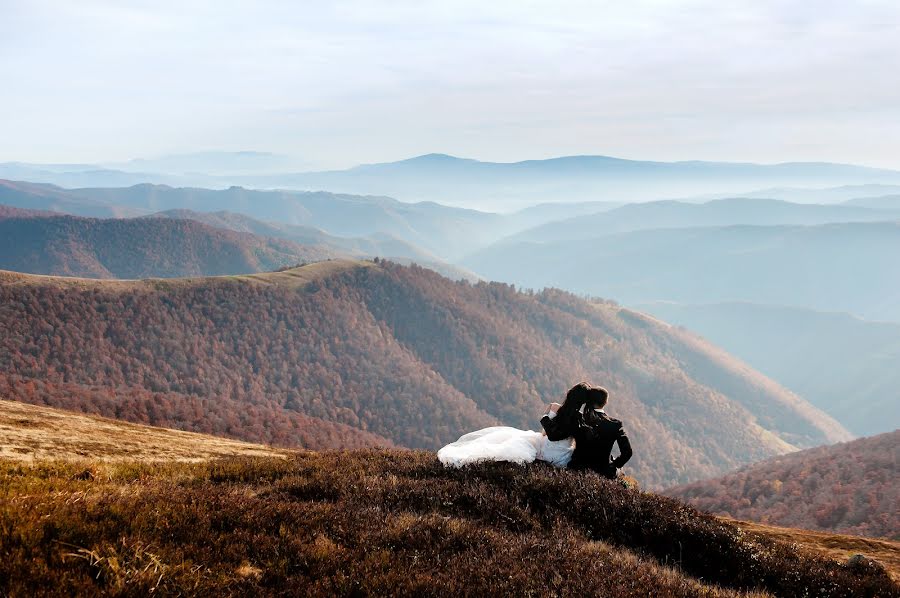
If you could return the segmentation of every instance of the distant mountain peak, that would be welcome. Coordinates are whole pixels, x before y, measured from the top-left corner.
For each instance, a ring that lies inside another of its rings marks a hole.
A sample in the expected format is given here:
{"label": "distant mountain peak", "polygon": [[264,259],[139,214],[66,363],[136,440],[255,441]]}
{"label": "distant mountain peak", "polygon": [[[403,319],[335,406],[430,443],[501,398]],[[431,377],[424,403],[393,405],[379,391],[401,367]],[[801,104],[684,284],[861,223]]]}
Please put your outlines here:
{"label": "distant mountain peak", "polygon": [[459,157],[448,154],[438,153],[431,153],[411,158],[405,161],[477,161],[477,160]]}

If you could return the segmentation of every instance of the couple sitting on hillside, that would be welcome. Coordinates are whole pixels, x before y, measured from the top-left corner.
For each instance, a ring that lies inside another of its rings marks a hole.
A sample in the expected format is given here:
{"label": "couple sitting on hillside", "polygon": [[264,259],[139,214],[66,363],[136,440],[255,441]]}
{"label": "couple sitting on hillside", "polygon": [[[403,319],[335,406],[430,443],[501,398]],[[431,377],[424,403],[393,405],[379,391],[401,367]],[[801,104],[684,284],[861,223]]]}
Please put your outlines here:
{"label": "couple sitting on hillside", "polygon": [[[485,460],[530,463],[540,459],[555,466],[581,470],[591,470],[611,479],[615,479],[620,468],[632,457],[632,451],[629,440],[623,429],[622,422],[607,415],[604,410],[609,395],[606,389],[580,382],[569,390],[563,404],[552,403],[540,421],[544,429],[542,433],[508,427],[492,427],[469,433],[438,451],[438,457],[444,465],[459,466]],[[620,455],[614,460],[611,455],[614,444],[618,444]]]}

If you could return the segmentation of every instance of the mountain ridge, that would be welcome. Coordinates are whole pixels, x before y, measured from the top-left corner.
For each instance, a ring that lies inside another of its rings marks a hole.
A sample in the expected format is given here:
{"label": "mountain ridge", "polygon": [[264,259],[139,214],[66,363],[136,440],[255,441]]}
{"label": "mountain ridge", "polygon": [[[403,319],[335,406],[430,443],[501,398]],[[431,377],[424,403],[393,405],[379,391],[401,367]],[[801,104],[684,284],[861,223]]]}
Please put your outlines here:
{"label": "mountain ridge", "polygon": [[[7,308],[0,315],[9,332],[0,342],[0,373],[44,381],[105,388],[126,387],[162,393],[175,405],[221,397],[260,406],[259,416],[297,413],[372,432],[402,446],[436,448],[470,431],[499,423],[534,429],[542,409],[575,381],[586,378],[601,379],[613,392],[616,413],[624,418],[641,447],[632,470],[650,486],[714,474],[756,459],[850,436],[838,423],[743,365],[717,361],[716,350],[686,338],[675,329],[610,304],[589,303],[563,292],[522,293],[504,284],[453,282],[425,269],[378,262],[322,262],[277,273],[212,278],[106,282],[0,273],[0,293]],[[85,392],[78,395],[85,409],[94,409],[108,399]],[[92,345],[92,353],[72,352],[68,347]],[[138,393],[132,400],[133,409],[150,399]],[[706,438],[695,448],[688,438]],[[190,342],[177,340],[190,331]],[[32,313],[30,305],[45,306]]]}
{"label": "mountain ridge", "polygon": [[848,204],[835,205],[794,203],[776,199],[734,197],[710,200],[702,203],[688,203],[676,200],[666,200],[629,204],[594,214],[585,214],[575,217],[551,222],[515,234],[500,241],[504,243],[520,241],[556,241],[589,239],[604,235],[650,229],[677,228],[694,228],[702,226],[771,225],[814,225],[834,223],[900,220],[900,204],[894,209],[879,209]]}
{"label": "mountain ridge", "polygon": [[531,288],[556,287],[590,295],[610,296],[627,305],[670,300],[679,303],[713,303],[727,301],[747,301],[766,304],[801,305],[824,311],[848,311],[873,320],[900,321],[900,276],[893,276],[898,266],[892,256],[900,252],[900,221],[833,223],[811,226],[781,225],[741,225],[640,230],[577,241],[498,243],[465,258],[460,263],[486,277]]}
{"label": "mountain ridge", "polygon": [[564,197],[568,201],[611,199],[618,201],[640,201],[714,193],[735,193],[748,189],[785,186],[806,186],[870,184],[900,184],[900,172],[881,168],[823,162],[791,162],[768,164],[745,162],[683,161],[674,162],[633,160],[603,156],[569,156],[512,162],[490,162],[439,154],[427,154],[397,161],[358,165],[343,169],[255,175],[193,176],[84,170],[65,172],[42,169],[40,165],[0,164],[0,177],[21,179],[60,184],[65,187],[107,186],[145,181],[222,188],[237,184],[270,189],[326,190],[341,193],[373,193],[410,201],[425,200],[460,206],[520,207]]}
{"label": "mountain ridge", "polygon": [[99,219],[74,216],[42,214],[38,216],[0,217],[0,268],[42,274],[105,278],[174,277],[207,274],[238,274],[270,270],[299,263],[336,257],[341,254],[325,247],[305,246],[288,240],[269,238],[212,227],[196,221],[161,218],[137,219]]}
{"label": "mountain ridge", "polygon": [[720,477],[666,489],[667,494],[689,502],[698,508],[738,518],[796,527],[889,538],[900,539],[900,514],[896,509],[900,496],[896,481],[900,456],[900,429],[891,432],[828,446],[818,447],[777,457],[745,467]]}
{"label": "mountain ridge", "polygon": [[900,422],[900,402],[896,399],[900,382],[894,365],[900,358],[900,323],[865,320],[848,313],[823,312],[799,307],[766,305],[742,302],[691,306],[669,303],[642,304],[637,307],[699,334],[810,401],[840,421],[855,434],[865,436],[891,431],[892,422]]}

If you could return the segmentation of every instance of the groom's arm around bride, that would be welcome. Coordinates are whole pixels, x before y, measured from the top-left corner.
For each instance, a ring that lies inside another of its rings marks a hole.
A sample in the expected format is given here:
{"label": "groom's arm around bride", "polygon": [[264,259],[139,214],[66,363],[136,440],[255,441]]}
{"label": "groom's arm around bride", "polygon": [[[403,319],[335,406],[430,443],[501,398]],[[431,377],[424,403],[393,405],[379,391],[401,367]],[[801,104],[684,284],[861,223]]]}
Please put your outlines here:
{"label": "groom's arm around bride", "polygon": [[549,440],[554,441],[563,440],[574,436],[575,428],[577,428],[577,422],[570,421],[572,418],[565,415],[560,416],[558,412],[561,405],[558,403],[553,403],[549,406],[545,415],[541,418],[540,422]]}

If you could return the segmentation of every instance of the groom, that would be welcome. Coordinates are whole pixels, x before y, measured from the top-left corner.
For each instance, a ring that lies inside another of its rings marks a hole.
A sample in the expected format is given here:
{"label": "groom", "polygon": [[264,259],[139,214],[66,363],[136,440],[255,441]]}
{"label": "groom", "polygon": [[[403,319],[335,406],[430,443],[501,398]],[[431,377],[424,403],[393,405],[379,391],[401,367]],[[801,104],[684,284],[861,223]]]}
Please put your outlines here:
{"label": "groom", "polygon": [[[592,386],[582,382],[569,391],[566,401],[573,400],[584,405],[583,411],[576,410],[568,417],[557,417],[557,412],[561,406],[556,403],[552,404],[549,411],[540,420],[549,440],[554,441],[571,437],[575,439],[575,449],[568,467],[577,470],[592,470],[610,479],[616,479],[618,469],[625,465],[633,454],[630,442],[625,432],[621,421],[607,415],[604,410],[610,395],[605,388]],[[614,444],[618,444],[620,455],[616,458],[611,460],[611,454]]]}

